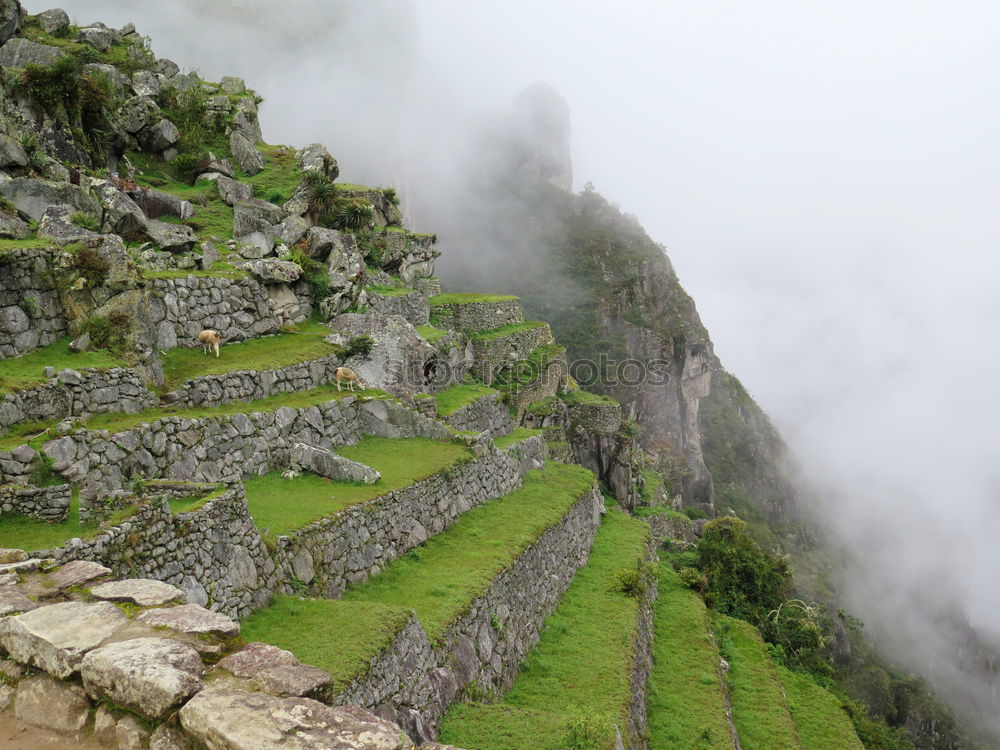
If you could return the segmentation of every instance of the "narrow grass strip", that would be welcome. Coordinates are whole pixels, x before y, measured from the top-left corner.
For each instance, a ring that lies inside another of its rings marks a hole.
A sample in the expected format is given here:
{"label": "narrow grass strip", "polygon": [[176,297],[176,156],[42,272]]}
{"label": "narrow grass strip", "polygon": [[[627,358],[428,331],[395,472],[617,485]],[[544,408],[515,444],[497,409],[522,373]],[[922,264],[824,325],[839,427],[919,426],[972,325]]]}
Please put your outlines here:
{"label": "narrow grass strip", "polygon": [[671,750],[678,748],[697,750],[731,750],[734,746],[726,714],[724,688],[719,668],[719,654],[712,637],[708,614],[701,598],[682,584],[669,563],[664,561],[661,565],[655,623],[654,661],[649,693],[649,716],[650,750]]}
{"label": "narrow grass strip", "polygon": [[170,391],[192,378],[246,370],[259,371],[277,369],[328,356],[337,352],[338,348],[325,341],[331,330],[319,323],[305,323],[299,325],[295,331],[224,345],[218,358],[213,355],[205,355],[200,347],[171,349],[163,355],[165,381],[162,389]]}
{"label": "narrow grass strip", "polygon": [[857,735],[841,700],[811,680],[808,676],[793,672],[779,665],[777,669],[802,746],[803,750],[864,750],[864,746]]}
{"label": "narrow grass strip", "polygon": [[375,603],[319,599],[306,599],[279,594],[274,597],[270,606],[253,614],[241,627],[244,640],[265,642],[290,651],[302,662],[327,671],[333,678],[333,691],[336,695],[358,677],[366,674],[373,658],[390,646],[409,618],[411,613],[403,608]]}
{"label": "narrow grass strip", "polygon": [[455,384],[436,395],[437,407],[437,412],[439,416],[445,417],[485,396],[492,395],[498,395],[498,391],[480,384]]}
{"label": "narrow grass strip", "polygon": [[727,679],[734,720],[743,750],[801,750],[799,738],[774,665],[756,628],[746,622],[718,614],[713,614],[713,623],[720,645],[720,651],[729,664]]}
{"label": "narrow grass strip", "polygon": [[582,467],[551,463],[545,468],[528,474],[521,488],[503,497],[474,509],[464,515],[448,530],[388,565],[380,575],[347,592],[344,598],[353,601],[375,601],[413,609],[432,641],[438,639],[446,627],[463,614],[474,599],[486,590],[495,577],[543,534],[545,530],[557,523],[593,484],[593,475]]}
{"label": "narrow grass strip", "polygon": [[477,341],[496,340],[520,333],[526,331],[536,329],[546,325],[544,322],[530,321],[522,323],[514,324],[509,324],[492,329],[478,332],[470,335],[470,340]]}
{"label": "narrow grass strip", "polygon": [[426,325],[424,326],[417,326],[416,329],[417,333],[429,343],[433,345],[439,340],[448,334],[450,332],[437,328],[432,325]]}
{"label": "narrow grass strip", "polygon": [[508,435],[500,437],[494,439],[494,443],[497,448],[501,450],[524,440],[530,437],[542,435],[544,431],[540,429],[533,429],[520,427],[515,429]]}
{"label": "narrow grass strip", "polygon": [[580,569],[555,612],[548,618],[538,646],[532,650],[511,692],[498,704],[464,703],[453,706],[444,719],[440,741],[470,750],[558,750],[562,748],[613,748],[616,724],[623,728],[629,700],[639,601],[617,590],[617,573],[624,568],[632,568],[645,557],[649,526],[611,508],[599,529],[587,565]]}
{"label": "narrow grass strip", "polygon": [[249,511],[257,527],[273,535],[287,534],[319,519],[408,486],[472,458],[471,452],[464,445],[421,438],[398,439],[366,437],[357,445],[338,448],[336,453],[376,468],[383,476],[374,485],[367,485],[333,481],[313,474],[304,474],[293,479],[283,479],[278,472],[248,479],[244,483]]}
{"label": "narrow grass strip", "polygon": [[69,350],[70,336],[59,340],[43,348],[21,356],[0,360],[0,394],[44,384],[48,381],[43,374],[44,367],[52,366],[58,371],[67,368],[81,370],[86,368],[105,369],[128,366],[126,362],[100,350],[96,350],[74,353]]}
{"label": "narrow grass strip", "polygon": [[469,293],[445,293],[429,297],[429,303],[432,307],[453,304],[495,303],[519,299],[515,296],[511,295],[504,295]]}

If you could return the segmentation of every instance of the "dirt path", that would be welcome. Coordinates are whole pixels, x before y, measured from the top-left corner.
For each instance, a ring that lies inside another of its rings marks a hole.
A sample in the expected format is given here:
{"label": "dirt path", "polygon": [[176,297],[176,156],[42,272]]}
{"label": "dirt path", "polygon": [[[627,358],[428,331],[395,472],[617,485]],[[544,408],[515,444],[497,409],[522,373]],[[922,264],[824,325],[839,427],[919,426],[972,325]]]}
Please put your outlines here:
{"label": "dirt path", "polygon": [[73,738],[63,736],[51,731],[32,727],[16,719],[11,711],[0,712],[0,749],[5,750],[108,750],[107,746],[88,741],[78,741]]}

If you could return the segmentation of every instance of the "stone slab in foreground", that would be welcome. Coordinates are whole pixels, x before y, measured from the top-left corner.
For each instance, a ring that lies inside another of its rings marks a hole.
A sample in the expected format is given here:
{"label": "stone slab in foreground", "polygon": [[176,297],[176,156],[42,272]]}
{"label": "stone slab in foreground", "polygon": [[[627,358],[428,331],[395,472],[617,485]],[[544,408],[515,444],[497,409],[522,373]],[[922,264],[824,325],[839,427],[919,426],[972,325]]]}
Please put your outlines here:
{"label": "stone slab in foreground", "polygon": [[92,589],[90,593],[97,599],[116,601],[129,601],[141,606],[153,607],[160,606],[182,598],[184,592],[172,585],[154,579],[126,579],[102,584]]}
{"label": "stone slab in foreground", "polygon": [[214,750],[410,750],[414,744],[397,726],[356,707],[330,707],[313,700],[304,698],[277,698],[261,694],[223,688],[208,688],[195,696],[180,711],[181,724],[188,733]]}

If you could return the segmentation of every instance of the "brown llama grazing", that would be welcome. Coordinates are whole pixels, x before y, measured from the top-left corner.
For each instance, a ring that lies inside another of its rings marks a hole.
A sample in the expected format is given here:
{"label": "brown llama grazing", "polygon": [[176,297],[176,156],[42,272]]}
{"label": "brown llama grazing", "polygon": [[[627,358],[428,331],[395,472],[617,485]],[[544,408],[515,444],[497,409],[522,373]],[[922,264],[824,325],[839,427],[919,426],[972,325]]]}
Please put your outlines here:
{"label": "brown llama grazing", "polygon": [[364,391],[367,386],[358,376],[354,371],[346,367],[337,367],[334,374],[338,389],[340,392],[342,383],[347,383],[351,391],[354,392],[354,388],[355,382]]}
{"label": "brown llama grazing", "polygon": [[216,357],[219,357],[219,353],[221,340],[221,336],[216,330],[206,329],[199,332],[198,339],[202,345],[204,353],[208,354],[214,349]]}

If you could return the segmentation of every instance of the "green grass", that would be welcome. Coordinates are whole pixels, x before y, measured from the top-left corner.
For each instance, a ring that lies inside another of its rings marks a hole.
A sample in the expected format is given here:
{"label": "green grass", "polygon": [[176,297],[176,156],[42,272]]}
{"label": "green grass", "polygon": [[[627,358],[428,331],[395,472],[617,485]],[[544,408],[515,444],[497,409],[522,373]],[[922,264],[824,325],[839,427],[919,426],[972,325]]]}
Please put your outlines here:
{"label": "green grass", "polygon": [[214,267],[210,270],[197,270],[193,269],[185,270],[155,270],[143,269],[143,277],[147,279],[176,279],[192,277],[201,278],[227,278],[235,280],[247,278],[251,275],[241,269],[231,268],[226,268],[218,269]]}
{"label": "green grass", "polygon": [[791,671],[779,665],[777,669],[802,746],[803,750],[863,750],[864,746],[855,732],[851,719],[845,710],[842,701],[811,680],[808,676]]}
{"label": "green grass", "polygon": [[500,437],[494,439],[495,446],[499,449],[504,449],[530,437],[542,435],[544,431],[539,429],[532,429],[520,427],[515,429],[508,435]]}
{"label": "green grass", "polygon": [[524,323],[514,324],[509,324],[496,328],[484,331],[480,331],[470,335],[470,339],[479,341],[492,340],[503,338],[522,332],[539,328],[546,325],[544,322],[529,321]]}
{"label": "green grass", "polygon": [[515,296],[511,295],[497,295],[469,293],[446,293],[430,297],[429,302],[432,307],[453,304],[494,303],[519,299]]}
{"label": "green grass", "polygon": [[221,487],[205,494],[182,497],[172,498],[168,501],[170,509],[174,515],[182,513],[191,512],[199,509],[207,503],[223,494],[227,491],[227,487]]}
{"label": "green grass", "polygon": [[542,470],[530,472],[519,490],[467,512],[448,530],[389,564],[380,575],[347,592],[345,600],[379,602],[413,609],[431,640],[437,640],[446,628],[464,613],[472,601],[486,589],[497,575],[505,569],[547,529],[557,523],[593,484],[593,475],[582,467],[552,463]]}
{"label": "green grass", "polygon": [[165,379],[163,389],[167,391],[174,389],[187,380],[198,377],[242,370],[270,370],[324,357],[337,352],[337,348],[323,339],[330,334],[330,329],[318,323],[303,323],[298,326],[296,331],[224,345],[221,350],[223,356],[205,355],[200,347],[171,349],[163,355]]}
{"label": "green grass", "polygon": [[610,397],[591,393],[581,389],[577,389],[570,391],[562,396],[563,400],[568,404],[572,405],[576,404],[583,405],[598,405],[602,406],[613,405],[617,406],[619,403]]}
{"label": "green grass", "polygon": [[302,662],[327,671],[333,678],[332,693],[337,695],[354,679],[365,674],[373,657],[388,647],[410,617],[410,611],[404,608],[368,602],[348,602],[324,599],[306,599],[280,594],[275,596],[270,606],[255,613],[241,625],[244,640],[266,642],[290,651]]}
{"label": "green grass", "polygon": [[28,238],[26,239],[0,239],[0,250],[20,249],[24,248],[31,249],[47,248],[54,249],[57,247],[51,239],[39,238]]}
{"label": "green grass", "polygon": [[801,750],[799,738],[774,665],[756,628],[746,622],[715,613],[712,618],[722,655],[731,665],[726,679],[730,694],[734,720],[743,750]]}
{"label": "green grass", "polygon": [[661,565],[655,621],[654,662],[649,691],[649,729],[651,750],[666,750],[676,748],[695,750],[732,750],[733,744],[726,717],[723,682],[719,670],[719,655],[711,636],[707,611],[700,597],[681,583],[670,565],[665,563]]}
{"label": "green grass", "polygon": [[423,326],[417,326],[416,329],[419,335],[432,345],[442,338],[448,335],[449,331],[442,330],[430,325]]}
{"label": "green grass", "polygon": [[256,144],[264,158],[265,167],[259,174],[241,180],[252,185],[254,190],[254,196],[281,205],[291,198],[304,176],[298,161],[295,157],[296,150],[289,147],[274,145]]}
{"label": "green grass", "polygon": [[65,337],[43,348],[19,357],[0,360],[0,394],[46,383],[42,369],[47,366],[52,366],[58,371],[65,368],[80,370],[86,368],[105,369],[128,366],[126,362],[102,350],[94,350],[77,353],[70,352],[69,346],[72,337]]}
{"label": "green grass", "polygon": [[[563,748],[613,748],[615,722],[623,727],[631,688],[629,684],[634,655],[633,637],[639,606],[638,600],[615,590],[616,573],[624,567],[633,566],[644,557],[649,533],[648,526],[612,508],[605,517],[592,549],[588,564],[580,569],[555,612],[547,619],[539,644],[530,654],[511,692],[498,704],[463,703],[454,705],[444,718],[440,742],[474,750],[559,750]],[[590,742],[582,741],[581,734],[588,734]],[[580,731],[589,724],[591,732]]]}
{"label": "green grass", "polygon": [[[88,522],[84,523],[79,520],[79,503],[78,494],[74,492],[66,519],[57,523],[53,523],[10,514],[0,516],[0,546],[23,549],[29,552],[43,551],[59,547],[75,537],[86,539],[97,535],[103,530],[97,522]],[[118,510],[108,521],[110,526],[133,515],[137,509],[135,505]]]}
{"label": "green grass", "polygon": [[374,486],[334,481],[308,473],[293,479],[282,479],[279,472],[248,479],[244,483],[250,513],[259,529],[267,529],[270,535],[287,534],[314,521],[412,484],[470,459],[472,455],[467,448],[457,443],[441,442],[420,438],[398,439],[367,437],[356,445],[338,448],[336,453],[376,468],[383,476]]}
{"label": "green grass", "polygon": [[399,297],[419,294],[415,289],[383,286],[382,286],[366,287],[366,291],[380,296]]}
{"label": "green grass", "polygon": [[445,417],[485,396],[499,393],[495,390],[481,384],[455,384],[436,395],[438,416]]}

